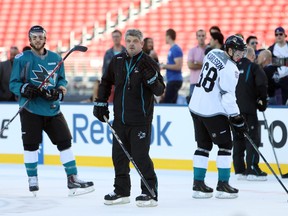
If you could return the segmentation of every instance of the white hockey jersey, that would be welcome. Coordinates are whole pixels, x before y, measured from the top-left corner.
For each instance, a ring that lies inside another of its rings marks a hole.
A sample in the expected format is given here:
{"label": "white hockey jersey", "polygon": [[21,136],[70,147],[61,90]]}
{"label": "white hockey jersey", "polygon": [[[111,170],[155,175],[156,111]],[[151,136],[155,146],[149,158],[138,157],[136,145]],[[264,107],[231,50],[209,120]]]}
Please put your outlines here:
{"label": "white hockey jersey", "polygon": [[190,101],[189,106],[190,111],[200,116],[207,117],[219,115],[233,116],[240,113],[236,100],[235,91],[239,76],[239,71],[236,65],[229,57],[225,52],[219,49],[213,49],[206,55],[204,59],[202,68],[197,85],[195,87]]}

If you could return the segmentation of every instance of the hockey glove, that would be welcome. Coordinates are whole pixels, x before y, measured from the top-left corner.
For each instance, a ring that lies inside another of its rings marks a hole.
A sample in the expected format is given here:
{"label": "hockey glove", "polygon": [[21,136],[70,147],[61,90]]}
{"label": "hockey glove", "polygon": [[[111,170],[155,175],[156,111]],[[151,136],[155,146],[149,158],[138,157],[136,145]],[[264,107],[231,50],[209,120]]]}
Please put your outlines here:
{"label": "hockey glove", "polygon": [[243,134],[244,132],[248,132],[248,128],[245,120],[243,116],[242,115],[238,115],[236,116],[230,116],[229,120],[233,129],[234,129],[236,133]]}
{"label": "hockey glove", "polygon": [[262,112],[264,112],[266,110],[267,106],[267,99],[265,98],[258,98],[257,101],[257,109]]}
{"label": "hockey glove", "polygon": [[109,112],[108,105],[107,101],[99,100],[100,99],[95,99],[94,103],[93,114],[96,118],[102,122],[105,122],[104,117],[105,116],[108,120],[109,118]]}
{"label": "hockey glove", "polygon": [[62,101],[64,99],[64,95],[62,90],[60,89],[52,89],[48,90],[42,89],[42,91],[40,92],[42,92],[41,96],[46,99],[50,101],[56,101],[58,100]]}
{"label": "hockey glove", "polygon": [[20,88],[20,90],[21,96],[25,97],[31,100],[32,99],[33,99],[41,95],[41,93],[37,86],[33,86],[35,85],[28,83],[23,84]]}
{"label": "hockey glove", "polygon": [[143,59],[140,63],[138,67],[139,70],[143,73],[144,79],[147,85],[152,85],[157,81],[158,77],[159,66],[157,66],[157,63],[151,58],[147,58],[149,59]]}

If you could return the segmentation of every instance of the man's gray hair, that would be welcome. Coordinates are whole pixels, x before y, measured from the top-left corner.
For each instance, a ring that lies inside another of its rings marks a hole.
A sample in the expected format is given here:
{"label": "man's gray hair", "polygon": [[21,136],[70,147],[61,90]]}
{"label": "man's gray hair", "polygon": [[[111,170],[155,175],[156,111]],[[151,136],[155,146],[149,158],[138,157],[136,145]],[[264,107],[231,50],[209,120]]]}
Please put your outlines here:
{"label": "man's gray hair", "polygon": [[130,29],[126,31],[125,36],[125,40],[128,36],[132,36],[137,37],[141,42],[143,39],[143,34],[140,30],[136,29]]}

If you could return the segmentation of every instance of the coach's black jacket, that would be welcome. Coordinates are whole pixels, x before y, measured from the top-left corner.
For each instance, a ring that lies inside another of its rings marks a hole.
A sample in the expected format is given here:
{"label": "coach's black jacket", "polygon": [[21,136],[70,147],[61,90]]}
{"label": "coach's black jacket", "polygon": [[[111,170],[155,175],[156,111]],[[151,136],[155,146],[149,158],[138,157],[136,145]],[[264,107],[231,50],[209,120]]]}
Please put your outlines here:
{"label": "coach's black jacket", "polygon": [[[145,125],[152,122],[154,106],[154,95],[159,96],[163,94],[165,87],[160,71],[159,65],[150,57],[142,51],[132,58],[128,55],[127,51],[114,56],[109,65],[106,73],[102,77],[98,93],[98,100],[107,101],[110,95],[112,86],[113,84],[115,86],[114,101],[113,99],[114,109],[114,121],[120,121],[124,124],[129,125]],[[147,74],[151,74],[153,77],[149,77],[147,82]]]}
{"label": "coach's black jacket", "polygon": [[260,66],[246,58],[242,58],[237,64],[240,74],[237,86],[236,87],[236,93],[237,103],[239,107],[241,113],[252,114],[256,115],[257,107],[257,99],[267,99],[267,86],[268,86],[266,74]]}

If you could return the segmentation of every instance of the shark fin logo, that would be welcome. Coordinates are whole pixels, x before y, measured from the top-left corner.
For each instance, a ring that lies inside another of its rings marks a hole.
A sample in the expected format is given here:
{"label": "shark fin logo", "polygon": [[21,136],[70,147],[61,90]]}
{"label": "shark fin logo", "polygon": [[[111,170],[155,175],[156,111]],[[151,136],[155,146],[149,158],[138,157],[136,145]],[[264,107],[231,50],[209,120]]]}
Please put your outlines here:
{"label": "shark fin logo", "polygon": [[[40,65],[38,65],[40,69],[41,70],[32,70],[32,71],[36,77],[37,78],[32,78],[32,80],[38,83],[42,83],[51,73],[53,71],[48,71],[44,66]],[[56,77],[54,72],[53,76],[50,77],[45,85],[46,86],[55,86],[55,81]]]}

